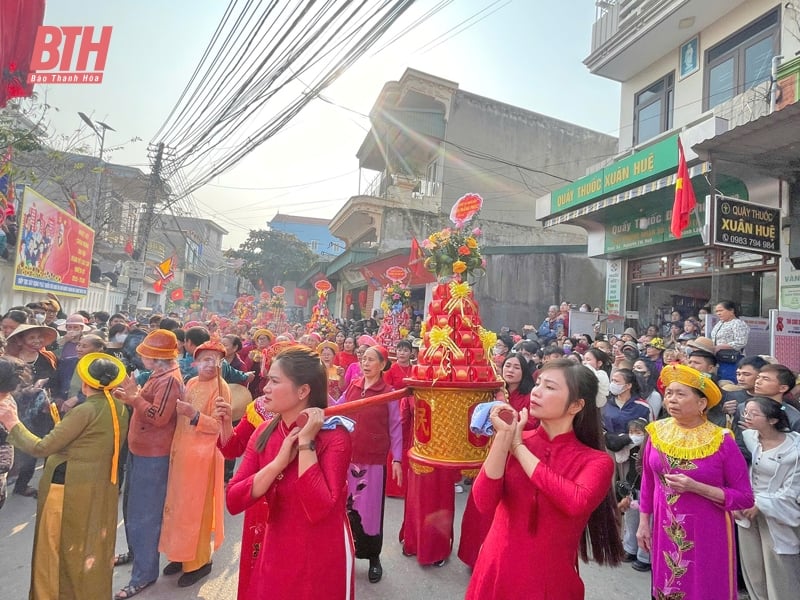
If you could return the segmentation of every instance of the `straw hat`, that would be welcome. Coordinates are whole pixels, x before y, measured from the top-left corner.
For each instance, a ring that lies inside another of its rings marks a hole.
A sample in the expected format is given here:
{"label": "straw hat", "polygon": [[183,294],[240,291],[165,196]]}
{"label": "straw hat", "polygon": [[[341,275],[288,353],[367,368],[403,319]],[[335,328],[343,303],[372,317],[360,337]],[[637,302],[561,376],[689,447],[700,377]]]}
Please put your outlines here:
{"label": "straw hat", "polygon": [[683,384],[698,390],[708,399],[707,410],[717,405],[721,400],[722,394],[719,388],[710,377],[690,367],[683,365],[667,365],[662,369],[659,380],[665,388],[671,383],[676,382]]}
{"label": "straw hat", "polygon": [[328,348],[332,350],[335,354],[339,352],[339,348],[337,344],[333,342],[329,341],[325,341],[317,345],[316,350],[320,355],[323,349]]}
{"label": "straw hat", "polygon": [[253,333],[252,338],[255,342],[260,336],[267,336],[271,344],[275,338],[275,334],[268,329],[264,328],[259,328]]}
{"label": "straw hat", "polygon": [[8,340],[16,336],[20,336],[21,337],[28,332],[36,330],[40,332],[45,337],[45,346],[49,346],[51,344],[57,339],[58,335],[55,329],[45,325],[23,324],[19,324],[7,337]]}
{"label": "straw hat", "polygon": [[67,332],[67,325],[81,325],[83,329],[81,330],[85,333],[92,329],[88,324],[87,326],[86,320],[83,316],[77,313],[70,315],[65,321],[57,326],[58,331]]}
{"label": "straw hat", "polygon": [[119,359],[112,355],[98,352],[85,354],[78,362],[76,366],[76,371],[82,381],[91,387],[97,389],[107,389],[114,388],[120,385],[125,378],[127,374],[125,366]]}
{"label": "straw hat", "polygon": [[173,332],[166,330],[159,329],[151,332],[145,337],[136,349],[137,353],[143,357],[154,359],[175,359],[178,355],[178,351],[177,338]]}
{"label": "straw hat", "polygon": [[714,343],[710,338],[701,336],[687,342],[686,344],[687,346],[696,350],[700,350],[714,354],[715,352]]}

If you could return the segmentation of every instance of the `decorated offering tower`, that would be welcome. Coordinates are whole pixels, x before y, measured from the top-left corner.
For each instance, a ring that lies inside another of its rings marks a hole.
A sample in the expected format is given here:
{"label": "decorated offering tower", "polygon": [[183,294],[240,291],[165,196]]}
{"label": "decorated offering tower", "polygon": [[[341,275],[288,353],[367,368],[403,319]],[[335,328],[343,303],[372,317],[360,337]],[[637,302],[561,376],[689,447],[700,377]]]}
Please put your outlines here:
{"label": "decorated offering tower", "polygon": [[327,303],[327,294],[332,288],[332,284],[328,281],[323,279],[316,282],[314,286],[317,291],[318,300],[312,310],[311,318],[307,325],[306,330],[309,333],[315,332],[319,334],[323,340],[330,339],[335,334],[336,328],[334,323],[330,318],[330,312]]}
{"label": "decorated offering tower", "polygon": [[426,255],[425,267],[436,274],[439,281],[428,308],[417,364],[405,382],[413,391],[415,399],[414,441],[410,454],[412,468],[418,473],[430,472],[434,466],[459,469],[471,475],[479,468],[488,451],[489,438],[475,435],[469,429],[471,416],[477,405],[492,400],[496,391],[503,385],[493,366],[491,351],[497,336],[482,327],[478,303],[474,299],[470,278],[483,274],[485,262],[481,255],[478,240],[481,234],[479,227],[468,229],[468,224],[481,208],[482,198],[475,193],[461,198],[454,206],[450,216],[455,226],[435,233],[421,244]]}
{"label": "decorated offering tower", "polygon": [[408,334],[410,323],[409,308],[411,293],[410,289],[404,280],[409,274],[408,270],[402,267],[393,267],[386,271],[386,276],[392,282],[384,287],[381,306],[384,316],[381,326],[376,336],[379,342],[393,352],[398,341],[405,338]]}

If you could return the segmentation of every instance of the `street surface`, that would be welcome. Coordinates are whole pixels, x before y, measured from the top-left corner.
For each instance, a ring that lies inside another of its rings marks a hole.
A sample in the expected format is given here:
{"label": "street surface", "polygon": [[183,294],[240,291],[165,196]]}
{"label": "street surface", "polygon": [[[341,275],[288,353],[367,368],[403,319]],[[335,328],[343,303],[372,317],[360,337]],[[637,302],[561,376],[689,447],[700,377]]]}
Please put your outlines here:
{"label": "street surface", "polygon": [[[454,554],[442,568],[418,566],[414,558],[403,557],[397,537],[403,514],[403,500],[390,498],[386,504],[384,550],[382,556],[384,576],[378,584],[370,584],[367,580],[367,561],[359,560],[356,564],[356,597],[363,600],[454,600],[463,598],[470,574]],[[5,600],[25,600],[28,596],[30,562],[35,516],[36,500],[9,494],[6,504],[0,511],[0,599]],[[221,549],[214,557],[214,567],[210,576],[195,586],[188,588],[177,588],[177,577],[162,577],[154,585],[137,596],[141,600],[179,600],[199,598],[205,600],[236,600],[236,592],[242,516],[225,515],[226,539]],[[649,574],[636,572],[627,564],[615,569],[581,564],[581,573],[587,588],[586,600],[641,600],[649,598]],[[130,565],[114,569],[114,592],[129,582],[130,569]],[[456,538],[467,496],[467,492],[456,495]],[[118,553],[125,550],[124,531],[120,515],[117,544]],[[320,591],[319,599],[324,600],[324,592]],[[162,567],[166,561],[162,556]]]}

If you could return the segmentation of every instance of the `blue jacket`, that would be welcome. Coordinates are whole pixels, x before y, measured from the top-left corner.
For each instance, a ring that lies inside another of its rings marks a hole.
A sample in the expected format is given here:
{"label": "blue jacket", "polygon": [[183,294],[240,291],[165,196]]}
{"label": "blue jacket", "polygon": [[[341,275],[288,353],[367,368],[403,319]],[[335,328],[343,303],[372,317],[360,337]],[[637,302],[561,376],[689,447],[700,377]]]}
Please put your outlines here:
{"label": "blue jacket", "polygon": [[609,433],[627,433],[628,429],[628,424],[632,419],[641,418],[649,422],[651,419],[651,410],[649,405],[644,399],[631,397],[622,407],[618,406],[613,395],[610,395],[607,404],[601,408],[604,428]]}

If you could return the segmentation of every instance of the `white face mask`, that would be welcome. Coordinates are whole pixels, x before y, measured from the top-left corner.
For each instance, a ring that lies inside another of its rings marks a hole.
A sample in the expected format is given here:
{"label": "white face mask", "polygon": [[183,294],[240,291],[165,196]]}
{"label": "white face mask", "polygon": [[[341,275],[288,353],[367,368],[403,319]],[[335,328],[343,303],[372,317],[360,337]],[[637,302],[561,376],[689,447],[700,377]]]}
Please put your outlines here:
{"label": "white face mask", "polygon": [[615,382],[611,382],[609,385],[609,392],[613,395],[617,396],[624,391],[624,384],[619,384]]}
{"label": "white face mask", "polygon": [[638,446],[641,445],[645,438],[645,434],[631,434],[629,436],[634,446]]}
{"label": "white face mask", "polygon": [[580,307],[579,310],[579,312],[588,312],[588,309],[585,307]]}

